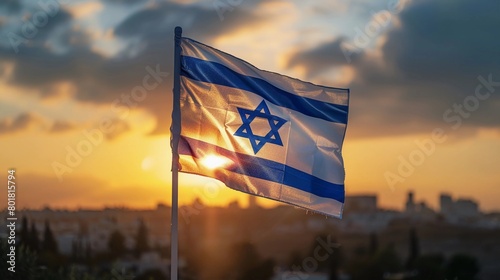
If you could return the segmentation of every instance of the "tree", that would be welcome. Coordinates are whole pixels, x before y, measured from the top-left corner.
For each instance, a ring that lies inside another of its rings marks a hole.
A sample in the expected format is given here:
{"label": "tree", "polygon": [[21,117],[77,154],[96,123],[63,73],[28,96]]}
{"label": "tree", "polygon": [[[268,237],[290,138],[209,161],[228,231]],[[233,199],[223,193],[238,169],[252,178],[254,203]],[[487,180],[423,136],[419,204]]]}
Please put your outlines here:
{"label": "tree", "polygon": [[254,245],[248,242],[244,242],[233,245],[231,252],[234,254],[229,258],[228,267],[229,274],[223,279],[238,280],[266,280],[271,279],[274,273],[274,261],[270,259],[262,260],[261,256],[258,253]]}
{"label": "tree", "polygon": [[409,237],[409,256],[406,264],[407,268],[412,268],[414,265],[416,259],[418,258],[419,254],[419,242],[417,234],[415,228],[412,227],[410,230]]}
{"label": "tree", "polygon": [[161,270],[155,269],[153,270],[149,270],[144,272],[140,275],[137,277],[133,279],[136,280],[152,280],[150,279],[159,280],[165,280],[170,279],[165,276]]}
{"label": "tree", "polygon": [[48,253],[50,253],[56,255],[58,254],[58,246],[53,233],[51,229],[48,221],[45,221],[45,226],[43,239],[42,246],[42,251]]}
{"label": "tree", "polygon": [[71,258],[73,262],[77,262],[79,259],[79,253],[80,255],[79,249],[79,245],[77,241],[75,240],[73,240],[72,243]]}
{"label": "tree", "polygon": [[126,250],[125,243],[125,238],[123,234],[118,230],[114,230],[111,234],[108,241],[108,248],[112,256],[115,257],[120,256],[124,254]]}
{"label": "tree", "polygon": [[415,262],[414,267],[418,272],[417,277],[416,275],[416,280],[441,280],[446,278],[444,274],[444,270],[445,258],[442,254],[430,254],[428,255],[423,255],[417,258]]}
{"label": "tree", "polygon": [[38,280],[37,273],[37,255],[23,246],[18,248],[16,253],[15,266],[15,272],[11,272],[6,268],[11,266],[6,262],[10,261],[10,257],[5,253],[10,251],[10,245],[5,242],[1,239],[0,246],[0,261],[2,264],[0,271],[0,279],[11,280]]}
{"label": "tree", "polygon": [[20,240],[20,244],[26,246],[24,247],[29,248],[29,233],[28,220],[25,215],[24,217],[23,215],[22,221],[22,225],[21,230],[19,234]]}
{"label": "tree", "polygon": [[[319,234],[314,240],[311,245],[310,249],[307,256],[317,256],[319,252],[321,256],[318,260],[317,271],[330,272],[330,274],[340,266],[341,256],[340,246],[337,241],[335,236],[328,234]],[[327,247],[325,248],[323,244],[334,244],[333,248]]]}
{"label": "tree", "polygon": [[476,275],[478,274],[479,270],[479,265],[477,259],[472,256],[463,254],[457,254],[452,256],[448,263],[446,267],[446,275],[447,279],[473,280],[476,279]]}
{"label": "tree", "polygon": [[351,280],[384,280],[384,273],[393,273],[401,271],[401,263],[399,258],[395,251],[393,243],[388,245],[385,249],[379,251],[373,256],[359,256],[350,261],[347,267],[348,273],[352,276]]}
{"label": "tree", "polygon": [[85,254],[84,259],[86,264],[89,265],[91,263],[92,257],[92,250],[90,242],[87,242],[85,250]]}
{"label": "tree", "polygon": [[343,254],[341,249],[340,247],[333,251],[328,260],[329,266],[329,280],[338,280],[339,278],[339,271],[341,266],[343,262]]}
{"label": "tree", "polygon": [[149,249],[148,236],[148,230],[143,220],[141,218],[140,222],[136,237],[135,250],[135,251],[138,257],[139,256],[143,253],[148,251]]}
{"label": "tree", "polygon": [[[330,234],[320,234],[315,238],[309,251],[308,256],[314,256],[317,260],[317,266],[316,270],[328,273],[330,280],[337,280],[339,271],[343,261],[343,254],[341,249],[335,237]],[[296,261],[295,265],[301,263],[304,258],[301,260]],[[328,244],[326,248],[324,244]]]}
{"label": "tree", "polygon": [[34,251],[36,252],[37,251],[40,249],[40,242],[37,229],[34,222],[32,222],[31,225],[29,233],[28,244],[29,248]]}
{"label": "tree", "polygon": [[372,232],[373,233],[370,233],[369,253],[371,256],[375,255],[378,250],[378,239],[376,233]]}
{"label": "tree", "polygon": [[305,257],[302,255],[300,251],[295,250],[290,254],[289,259],[286,266],[291,267],[295,265],[300,265]]}
{"label": "tree", "polygon": [[389,244],[389,246],[383,251],[379,254],[377,254],[377,256],[375,260],[376,265],[384,272],[389,272],[393,273],[397,272],[401,270],[402,266],[400,259],[395,250],[394,245],[395,244]]}

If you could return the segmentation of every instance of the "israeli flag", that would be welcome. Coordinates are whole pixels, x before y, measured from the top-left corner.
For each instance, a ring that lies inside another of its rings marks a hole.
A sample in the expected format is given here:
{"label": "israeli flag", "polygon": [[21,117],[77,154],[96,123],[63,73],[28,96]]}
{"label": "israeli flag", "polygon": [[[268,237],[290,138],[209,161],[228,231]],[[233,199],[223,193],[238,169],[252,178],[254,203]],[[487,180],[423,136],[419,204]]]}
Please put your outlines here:
{"label": "israeli flag", "polygon": [[283,202],[335,217],[341,218],[345,194],[344,189],[345,171],[341,152],[348,118],[349,90],[316,85],[285,76],[261,70],[242,60],[206,45],[187,38],[181,38],[181,134],[178,147],[180,171],[216,178],[235,190]]}

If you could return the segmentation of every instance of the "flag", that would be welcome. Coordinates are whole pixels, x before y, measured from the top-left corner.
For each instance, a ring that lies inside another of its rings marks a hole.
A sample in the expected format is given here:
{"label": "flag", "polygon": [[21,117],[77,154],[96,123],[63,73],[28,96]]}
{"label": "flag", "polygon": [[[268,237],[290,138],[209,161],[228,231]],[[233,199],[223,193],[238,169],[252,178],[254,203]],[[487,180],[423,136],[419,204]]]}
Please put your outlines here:
{"label": "flag", "polygon": [[348,89],[320,86],[271,72],[261,70],[238,58],[188,38],[181,38],[180,77],[180,96],[181,130],[178,149],[179,157],[179,171],[211,177],[222,181],[227,187],[250,194],[283,202],[335,217],[341,217],[345,197],[344,186],[345,173],[341,151],[347,125],[349,93]]}

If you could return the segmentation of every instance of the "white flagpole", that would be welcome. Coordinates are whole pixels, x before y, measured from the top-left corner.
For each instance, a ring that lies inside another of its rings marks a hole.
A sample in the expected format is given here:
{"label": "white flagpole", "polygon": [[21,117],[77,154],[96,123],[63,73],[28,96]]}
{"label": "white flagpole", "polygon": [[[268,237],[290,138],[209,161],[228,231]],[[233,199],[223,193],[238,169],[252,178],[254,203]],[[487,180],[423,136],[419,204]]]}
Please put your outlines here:
{"label": "white flagpole", "polygon": [[178,177],[179,161],[178,146],[181,129],[180,95],[180,69],[181,43],[182,27],[176,27],[175,30],[174,66],[173,104],[171,133],[172,137],[171,145],[172,151],[172,195],[171,228],[171,280],[178,280]]}

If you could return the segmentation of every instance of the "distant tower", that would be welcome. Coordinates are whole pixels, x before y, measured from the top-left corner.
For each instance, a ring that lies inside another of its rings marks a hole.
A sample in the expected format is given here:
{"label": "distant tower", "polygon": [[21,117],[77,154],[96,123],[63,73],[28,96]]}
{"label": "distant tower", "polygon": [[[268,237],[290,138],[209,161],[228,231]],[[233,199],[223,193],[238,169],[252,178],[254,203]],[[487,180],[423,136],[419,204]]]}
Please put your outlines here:
{"label": "distant tower", "polygon": [[415,208],[414,195],[412,191],[409,191],[408,194],[406,205],[406,212],[412,213],[415,212]]}
{"label": "distant tower", "polygon": [[444,216],[448,216],[452,214],[453,212],[453,205],[454,203],[451,196],[447,194],[440,194],[440,213],[444,215]]}
{"label": "distant tower", "polygon": [[253,195],[249,195],[248,198],[249,196],[248,203],[248,208],[250,209],[254,209],[259,207],[259,205],[257,203],[257,197]]}

